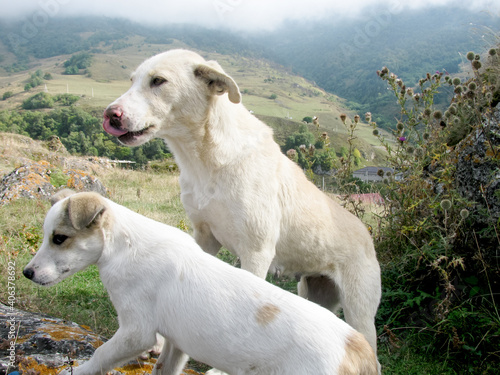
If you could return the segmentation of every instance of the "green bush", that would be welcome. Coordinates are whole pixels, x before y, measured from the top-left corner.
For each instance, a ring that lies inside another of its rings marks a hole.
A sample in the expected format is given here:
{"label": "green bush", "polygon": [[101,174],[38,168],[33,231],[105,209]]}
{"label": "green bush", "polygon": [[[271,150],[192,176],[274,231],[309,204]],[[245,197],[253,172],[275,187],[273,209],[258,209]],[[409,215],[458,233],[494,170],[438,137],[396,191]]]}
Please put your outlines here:
{"label": "green bush", "polygon": [[2,100],[5,100],[13,96],[15,94],[11,91],[8,91],[4,92],[4,93],[2,97]]}
{"label": "green bush", "polygon": [[[475,76],[465,82],[437,72],[421,79],[416,88],[410,87],[385,67],[378,72],[394,94],[401,110],[400,116],[393,129],[393,139],[384,139],[373,121],[374,133],[387,151],[387,162],[396,172],[387,179],[384,187],[385,211],[380,214],[375,235],[377,251],[381,260],[384,291],[382,304],[377,318],[379,327],[384,327],[382,338],[394,341],[397,335],[424,353],[447,358],[451,367],[460,373],[498,373],[500,369],[498,358],[500,343],[500,318],[494,288],[500,281],[498,266],[493,258],[488,259],[483,255],[497,252],[500,245],[498,234],[498,218],[493,218],[486,208],[478,209],[480,202],[469,201],[458,193],[456,181],[456,167],[459,154],[468,134],[489,134],[489,125],[500,83],[500,61],[491,55],[488,68],[481,71],[480,61],[475,53],[470,65]],[[500,167],[500,150],[490,141],[483,156],[493,172]],[[434,101],[435,94],[446,89],[453,95],[452,103],[445,108],[436,108]]]}
{"label": "green bush", "polygon": [[24,109],[32,109],[51,108],[54,106],[54,102],[53,98],[50,94],[43,92],[41,92],[27,99],[23,102],[22,107]]}

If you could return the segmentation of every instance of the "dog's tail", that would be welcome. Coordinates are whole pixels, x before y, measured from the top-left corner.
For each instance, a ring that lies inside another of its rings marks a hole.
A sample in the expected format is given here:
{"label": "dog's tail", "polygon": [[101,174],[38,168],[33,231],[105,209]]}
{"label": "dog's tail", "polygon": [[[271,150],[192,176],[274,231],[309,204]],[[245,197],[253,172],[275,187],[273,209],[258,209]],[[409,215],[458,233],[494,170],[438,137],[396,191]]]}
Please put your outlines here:
{"label": "dog's tail", "polygon": [[338,375],[378,375],[378,363],[374,351],[362,334],[354,330],[353,333],[347,337],[345,345],[345,355],[339,369]]}

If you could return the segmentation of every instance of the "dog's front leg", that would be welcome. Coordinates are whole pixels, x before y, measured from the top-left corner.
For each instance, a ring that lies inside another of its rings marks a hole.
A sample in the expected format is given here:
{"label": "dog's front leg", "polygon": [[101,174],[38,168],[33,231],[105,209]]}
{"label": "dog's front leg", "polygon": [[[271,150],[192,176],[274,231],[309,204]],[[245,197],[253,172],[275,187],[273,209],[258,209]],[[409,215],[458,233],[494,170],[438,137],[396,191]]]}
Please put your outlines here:
{"label": "dog's front leg", "polygon": [[64,375],[72,373],[74,375],[103,375],[114,368],[124,363],[128,360],[138,357],[144,350],[154,345],[156,338],[154,333],[146,335],[142,332],[133,331],[119,328],[113,337],[108,341],[99,347],[94,353],[90,360],[75,368],[71,371],[66,368],[60,375]]}
{"label": "dog's front leg", "polygon": [[159,358],[153,370],[152,375],[180,375],[188,359],[188,355],[183,352],[170,343],[167,339],[164,344],[163,349]]}

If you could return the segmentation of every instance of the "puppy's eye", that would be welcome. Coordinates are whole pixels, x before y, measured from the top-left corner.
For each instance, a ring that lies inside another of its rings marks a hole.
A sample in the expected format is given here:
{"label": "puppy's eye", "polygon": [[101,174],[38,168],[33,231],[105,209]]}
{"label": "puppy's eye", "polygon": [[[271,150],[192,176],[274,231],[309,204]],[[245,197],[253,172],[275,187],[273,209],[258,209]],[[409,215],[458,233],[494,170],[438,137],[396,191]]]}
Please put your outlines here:
{"label": "puppy's eye", "polygon": [[165,78],[161,77],[153,77],[151,81],[151,86],[153,87],[157,87],[167,82],[167,80]]}
{"label": "puppy's eye", "polygon": [[68,237],[68,236],[60,234],[55,234],[52,239],[53,243],[57,245],[61,245]]}

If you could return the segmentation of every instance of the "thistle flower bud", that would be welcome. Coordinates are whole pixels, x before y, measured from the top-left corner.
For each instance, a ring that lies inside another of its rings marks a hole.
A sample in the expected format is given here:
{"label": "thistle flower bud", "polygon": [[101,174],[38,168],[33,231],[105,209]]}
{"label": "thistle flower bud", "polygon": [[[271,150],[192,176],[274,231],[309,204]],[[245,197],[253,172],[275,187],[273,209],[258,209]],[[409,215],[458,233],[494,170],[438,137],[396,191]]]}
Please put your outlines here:
{"label": "thistle flower bud", "polygon": [[306,153],[307,150],[305,145],[300,145],[299,148],[300,152],[305,153]]}
{"label": "thistle flower bud", "polygon": [[477,86],[475,82],[470,82],[468,86],[468,89],[473,91],[476,90]]}
{"label": "thistle flower bud", "polygon": [[440,110],[436,110],[435,112],[434,110],[433,117],[438,120],[442,119],[443,115],[443,114]]}
{"label": "thistle flower bud", "polygon": [[423,135],[423,139],[426,140],[428,140],[430,138],[430,134],[428,133],[424,133]]}
{"label": "thistle flower bud", "polygon": [[458,126],[460,123],[460,119],[457,117],[456,116],[453,120],[453,125]]}
{"label": "thistle flower bud", "polygon": [[423,149],[419,147],[420,148],[416,148],[415,151],[415,156],[418,157],[422,157],[423,155]]}
{"label": "thistle flower bud", "polygon": [[478,54],[477,53],[474,57],[475,60],[480,60],[480,55]]}
{"label": "thistle flower bud", "polygon": [[376,136],[380,135],[379,134],[379,133],[378,129],[374,129],[373,131],[373,135]]}
{"label": "thistle flower bud", "polygon": [[309,146],[309,156],[313,156],[315,151],[315,146],[311,144]]}
{"label": "thistle flower bud", "polygon": [[404,124],[402,122],[398,121],[397,126],[396,125],[397,130],[401,131],[404,130]]}
{"label": "thistle flower bud", "polygon": [[459,85],[455,87],[454,92],[456,94],[461,94],[463,91],[463,86]]}
{"label": "thistle flower bud", "polygon": [[429,117],[432,113],[431,109],[429,108],[425,108],[423,114],[425,117]]}
{"label": "thistle flower bud", "polygon": [[355,115],[354,117],[354,121],[355,123],[359,123],[360,117],[359,115]]}
{"label": "thistle flower bud", "polygon": [[384,75],[389,73],[389,69],[387,67],[383,67],[381,71],[381,74]]}
{"label": "thistle flower bud", "polygon": [[461,84],[461,82],[460,78],[456,77],[452,80],[453,85],[457,86]]}
{"label": "thistle flower bud", "polygon": [[497,54],[497,50],[495,48],[491,48],[488,52],[490,56],[495,56]]}
{"label": "thistle flower bud", "polygon": [[372,116],[371,112],[366,112],[365,114],[365,118],[366,122],[371,122]]}
{"label": "thistle flower bud", "polygon": [[474,60],[473,62],[472,60],[472,65],[473,69],[478,70],[480,69],[482,65],[480,61],[478,60]]}
{"label": "thistle flower bud", "polygon": [[345,124],[347,116],[345,115],[347,114],[342,113],[340,116],[341,121]]}
{"label": "thistle flower bud", "polygon": [[410,147],[407,147],[406,152],[410,155],[412,155],[415,151],[415,150],[412,146],[408,146]]}
{"label": "thistle flower bud", "polygon": [[440,206],[444,211],[448,211],[452,206],[452,202],[450,200],[446,199],[445,199],[440,202]]}
{"label": "thistle flower bud", "polygon": [[466,54],[466,58],[470,61],[473,61],[475,57],[475,53],[471,51]]}
{"label": "thistle flower bud", "polygon": [[377,170],[377,174],[379,177],[383,177],[384,175],[384,171],[383,169],[379,169]]}
{"label": "thistle flower bud", "polygon": [[295,159],[297,155],[297,153],[295,149],[289,149],[286,153],[287,157],[292,160],[296,160]]}
{"label": "thistle flower bud", "polygon": [[457,107],[455,105],[451,105],[448,109],[448,110],[452,115],[456,115],[457,113]]}
{"label": "thistle flower bud", "polygon": [[469,215],[469,211],[468,210],[464,208],[464,210],[463,208],[460,212],[460,216],[463,217],[461,218],[465,220]]}

